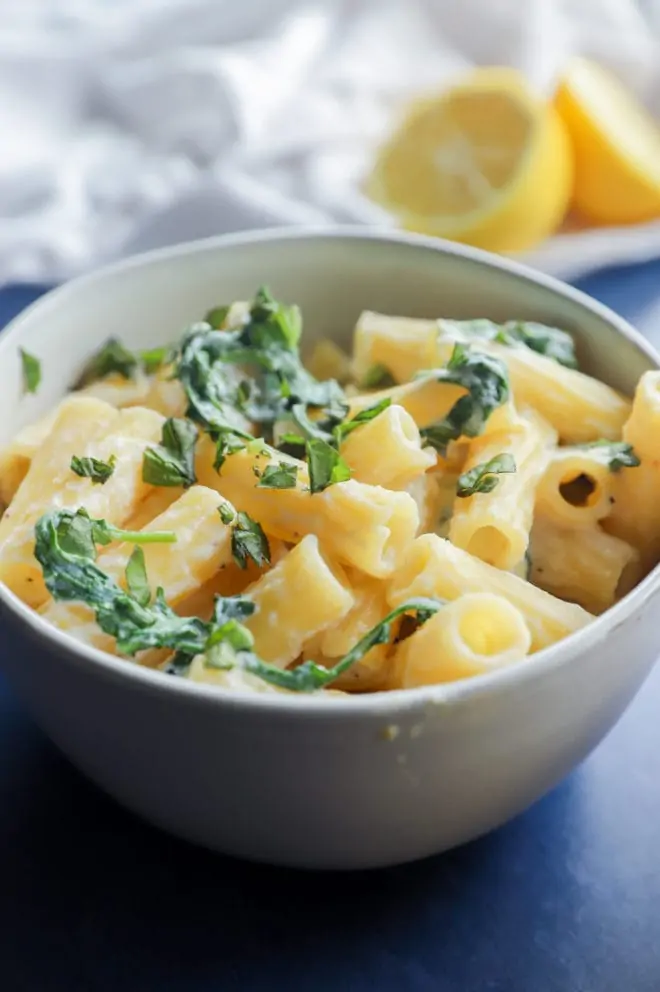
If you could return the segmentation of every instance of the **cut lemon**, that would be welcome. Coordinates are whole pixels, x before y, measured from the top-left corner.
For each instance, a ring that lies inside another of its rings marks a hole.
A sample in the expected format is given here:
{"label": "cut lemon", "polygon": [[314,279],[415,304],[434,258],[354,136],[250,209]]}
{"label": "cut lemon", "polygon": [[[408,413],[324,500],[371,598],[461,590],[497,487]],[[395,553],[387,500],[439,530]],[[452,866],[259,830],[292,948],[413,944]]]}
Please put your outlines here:
{"label": "cut lemon", "polygon": [[609,71],[585,59],[571,59],[559,88],[555,105],[565,123],[574,146],[576,169],[573,202],[577,211],[587,219],[599,223],[623,224],[643,221],[660,215],[660,129],[642,106]]}
{"label": "cut lemon", "polygon": [[556,109],[535,97],[518,71],[498,67],[475,69],[466,80],[442,95],[414,102],[409,108],[400,125],[380,151],[366,187],[368,195],[394,214],[404,227],[497,251],[526,250],[541,241],[561,223],[570,199],[573,172],[570,142]]}

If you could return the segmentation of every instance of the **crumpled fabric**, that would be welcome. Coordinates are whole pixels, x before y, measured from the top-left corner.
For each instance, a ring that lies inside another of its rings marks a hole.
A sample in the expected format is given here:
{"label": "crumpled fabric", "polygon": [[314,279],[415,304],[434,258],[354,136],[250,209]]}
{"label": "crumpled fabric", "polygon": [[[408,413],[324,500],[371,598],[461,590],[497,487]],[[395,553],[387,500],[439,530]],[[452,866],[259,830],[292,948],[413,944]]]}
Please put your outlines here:
{"label": "crumpled fabric", "polygon": [[[224,232],[289,224],[322,225],[335,222],[393,227],[392,217],[361,195],[360,181],[375,149],[407,98],[419,92],[438,89],[473,64],[509,64],[521,68],[540,92],[549,93],[571,52],[593,57],[612,67],[660,115],[660,1],[651,0],[460,0],[216,0],[4,0],[0,16],[0,282],[62,280],[106,261],[149,248]],[[545,271],[571,278],[603,265],[660,256],[660,221],[626,228],[565,232],[523,257]]]}

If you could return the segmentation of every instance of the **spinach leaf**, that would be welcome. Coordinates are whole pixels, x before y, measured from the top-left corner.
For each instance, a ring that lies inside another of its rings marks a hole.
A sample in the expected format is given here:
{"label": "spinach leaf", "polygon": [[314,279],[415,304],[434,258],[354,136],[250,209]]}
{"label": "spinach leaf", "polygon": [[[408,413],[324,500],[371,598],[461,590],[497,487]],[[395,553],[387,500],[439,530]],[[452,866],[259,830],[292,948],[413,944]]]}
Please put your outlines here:
{"label": "spinach leaf", "polygon": [[359,383],[359,387],[363,389],[389,388],[396,385],[396,382],[387,366],[380,364],[375,364],[368,369]]}
{"label": "spinach leaf", "polygon": [[232,552],[234,559],[241,569],[245,569],[248,563],[248,559],[252,559],[257,566],[261,567],[270,563],[270,549],[268,540],[260,524],[254,520],[245,512],[239,511],[236,516],[232,537]]}
{"label": "spinach leaf", "polygon": [[350,469],[335,447],[320,438],[312,438],[307,441],[306,448],[309,469],[310,489],[312,494],[320,493],[330,485],[349,480],[351,475]]}
{"label": "spinach leaf", "polygon": [[472,337],[488,340],[511,347],[522,345],[569,368],[578,369],[573,338],[566,331],[536,322],[524,321],[508,321],[500,325],[487,319],[475,319],[463,321],[439,320],[440,330],[451,335],[455,328],[461,338],[465,336],[468,340]]}
{"label": "spinach leaf", "polygon": [[116,457],[112,454],[107,461],[86,456],[81,457],[77,456],[72,457],[70,465],[72,471],[79,476],[90,478],[93,484],[104,485],[114,473],[116,462]]}
{"label": "spinach leaf", "polygon": [[516,473],[516,465],[514,457],[510,453],[504,452],[486,462],[478,464],[471,469],[461,474],[457,482],[457,496],[461,498],[469,497],[477,493],[491,493],[498,484],[500,474]]}
{"label": "spinach leaf", "polygon": [[224,524],[228,525],[234,522],[236,514],[230,504],[225,502],[218,507],[218,512]]}
{"label": "spinach leaf", "polygon": [[212,308],[207,312],[204,318],[204,322],[209,324],[214,329],[218,330],[222,328],[226,320],[231,308],[231,305],[221,305]]}
{"label": "spinach leaf", "polygon": [[196,444],[198,435],[194,425],[185,419],[175,418],[168,418],[163,425],[161,444],[156,447],[147,448],[144,453],[142,475],[143,481],[155,486],[188,488],[196,482],[196,478],[194,461]]}
{"label": "spinach leaf", "polygon": [[94,356],[85,365],[76,384],[79,388],[115,373],[126,379],[132,379],[140,366],[137,357],[124,347],[118,339],[110,338]]}
{"label": "spinach leaf", "polygon": [[271,464],[264,469],[257,485],[258,488],[283,489],[291,489],[296,487],[297,481],[298,467],[294,464],[281,462],[275,465]]}
{"label": "spinach leaf", "polygon": [[141,547],[136,546],[131,554],[125,569],[125,573],[126,583],[128,590],[133,597],[141,606],[145,607],[151,602],[151,592],[148,581],[144,553]]}
{"label": "spinach leaf", "polygon": [[631,444],[622,441],[616,442],[604,439],[577,445],[576,447],[585,450],[589,450],[593,456],[608,467],[610,471],[615,473],[626,467],[638,467],[641,463]]}
{"label": "spinach leaf", "polygon": [[346,420],[341,423],[334,429],[334,434],[338,444],[340,443],[357,428],[371,421],[391,405],[392,401],[388,396],[377,403],[358,412],[353,418]]}
{"label": "spinach leaf", "polygon": [[35,394],[41,381],[41,363],[36,357],[25,350],[21,348],[19,351],[21,359],[24,391]]}
{"label": "spinach leaf", "polygon": [[400,616],[414,612],[420,625],[425,622],[440,609],[443,604],[437,600],[422,598],[409,599],[392,611],[361,638],[349,652],[330,669],[311,660],[289,670],[284,670],[264,662],[253,654],[247,653],[240,658],[240,667],[247,671],[280,688],[295,692],[311,692],[321,689],[330,684],[364,657],[374,646],[390,642],[392,623]]}
{"label": "spinach leaf", "polygon": [[462,436],[473,437],[482,432],[488,419],[495,409],[507,401],[510,393],[507,369],[498,359],[483,353],[469,351],[463,344],[456,344],[446,367],[422,373],[418,377],[453,383],[468,389],[467,394],[459,398],[444,419],[421,430],[421,435],[439,452],[444,453],[449,442]]}

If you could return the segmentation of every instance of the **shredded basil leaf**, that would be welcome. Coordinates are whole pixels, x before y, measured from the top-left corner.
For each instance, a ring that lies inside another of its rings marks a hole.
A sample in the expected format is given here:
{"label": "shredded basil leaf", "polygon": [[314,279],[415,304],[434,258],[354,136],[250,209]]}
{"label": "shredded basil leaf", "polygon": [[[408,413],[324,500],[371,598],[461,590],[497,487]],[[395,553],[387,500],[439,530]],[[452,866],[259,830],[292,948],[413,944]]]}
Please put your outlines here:
{"label": "shredded basil leaf", "polygon": [[127,588],[130,593],[133,597],[141,606],[146,607],[150,603],[152,594],[149,586],[143,549],[137,545],[131,554],[125,569],[125,576]]}
{"label": "shredded basil leaf", "polygon": [[144,453],[142,475],[143,481],[154,486],[188,488],[196,482],[195,465],[195,448],[198,437],[196,428],[189,421],[178,418],[168,418],[163,425],[161,445],[147,448]]}
{"label": "shredded basil leaf", "polygon": [[260,524],[244,512],[240,511],[236,515],[236,520],[232,535],[232,552],[234,559],[241,569],[245,569],[248,563],[248,559],[252,559],[257,566],[261,567],[270,563],[270,549],[268,540]]}
{"label": "shredded basil leaf", "polygon": [[565,331],[536,322],[522,321],[508,321],[500,325],[487,319],[478,319],[463,321],[442,320],[438,321],[441,332],[452,334],[455,329],[461,337],[475,337],[512,347],[522,345],[569,368],[578,369],[573,338]]}
{"label": "shredded basil leaf", "polygon": [[266,466],[257,485],[258,488],[282,489],[291,489],[296,487],[297,483],[298,468],[296,465],[284,462],[280,462],[276,465],[271,464]]}
{"label": "shredded basil leaf", "polygon": [[360,411],[352,418],[344,421],[334,429],[334,434],[338,444],[340,443],[357,428],[371,421],[386,409],[391,406],[392,400],[388,396],[377,403]]}
{"label": "shredded basil leaf", "polygon": [[77,386],[81,387],[115,373],[128,380],[134,377],[139,365],[138,359],[115,338],[110,338],[102,347],[85,365],[78,379]]}
{"label": "shredded basil leaf", "polygon": [[359,387],[365,389],[389,388],[397,384],[387,366],[380,364],[375,364],[368,369],[359,383]]}
{"label": "shredded basil leaf", "polygon": [[351,476],[350,468],[334,446],[323,440],[311,437],[306,444],[306,452],[308,461],[310,484],[310,489],[312,494],[320,493],[331,485],[349,480]]}
{"label": "shredded basil leaf", "polygon": [[478,464],[471,469],[461,474],[457,483],[457,497],[462,498],[469,497],[477,493],[491,493],[498,484],[500,474],[516,473],[516,464],[513,455],[507,452],[503,452],[486,462]]}
{"label": "shredded basil leaf", "polygon": [[230,311],[232,305],[221,305],[210,309],[206,314],[204,318],[204,322],[209,324],[214,329],[218,330],[223,327]]}
{"label": "shredded basil leaf", "polygon": [[161,368],[172,363],[175,357],[175,349],[168,345],[145,350],[139,353],[140,362],[144,370],[148,374],[153,374]]}
{"label": "shredded basil leaf", "polygon": [[488,419],[495,409],[506,402],[510,394],[508,374],[505,366],[498,359],[483,353],[471,351],[462,344],[456,344],[446,367],[422,373],[418,377],[453,383],[468,389],[467,394],[459,398],[444,419],[421,430],[421,434],[431,446],[443,454],[449,442],[462,436],[473,437],[482,432]]}
{"label": "shredded basil leaf", "polygon": [[605,439],[578,445],[574,447],[590,451],[592,455],[608,467],[611,472],[615,473],[626,467],[638,467],[641,463],[631,444],[622,441],[616,442]]}
{"label": "shredded basil leaf", "polygon": [[72,471],[79,476],[90,478],[93,484],[104,485],[113,474],[116,466],[116,457],[111,455],[108,461],[86,456],[81,457],[77,456],[72,457],[70,465]]}
{"label": "shredded basil leaf", "polygon": [[217,509],[223,523],[227,525],[233,523],[236,515],[232,507],[227,503],[222,503]]}
{"label": "shredded basil leaf", "polygon": [[22,365],[23,384],[25,392],[32,393],[36,393],[42,378],[40,361],[33,355],[21,348],[20,354]]}

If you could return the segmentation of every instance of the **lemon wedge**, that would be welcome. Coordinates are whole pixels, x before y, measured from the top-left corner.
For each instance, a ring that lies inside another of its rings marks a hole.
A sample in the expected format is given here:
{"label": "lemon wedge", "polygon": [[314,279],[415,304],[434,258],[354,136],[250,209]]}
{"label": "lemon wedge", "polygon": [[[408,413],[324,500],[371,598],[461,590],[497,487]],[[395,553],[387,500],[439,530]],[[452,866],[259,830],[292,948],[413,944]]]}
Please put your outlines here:
{"label": "lemon wedge", "polygon": [[623,224],[644,221],[660,215],[660,129],[644,108],[609,71],[586,59],[574,58],[570,62],[558,90],[555,105],[567,127],[575,149],[575,178],[573,202],[575,208],[584,218],[597,223]]}
{"label": "lemon wedge", "polygon": [[462,82],[440,95],[419,100],[410,105],[401,123],[381,149],[366,184],[367,194],[396,216],[403,227],[497,251],[525,250],[539,243],[560,224],[569,203],[573,177],[572,152],[566,130],[555,108],[533,95],[523,76],[514,69],[492,67],[476,69]]}

